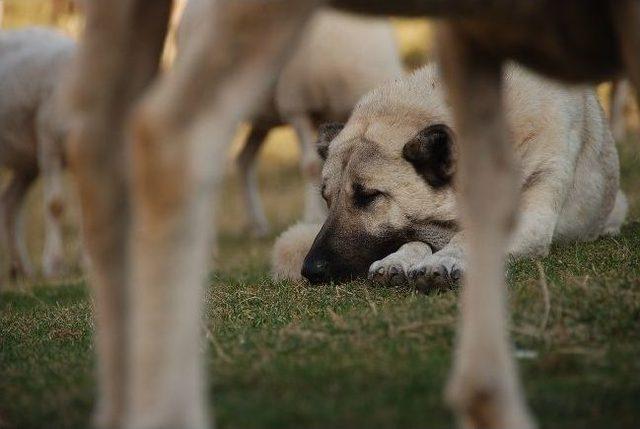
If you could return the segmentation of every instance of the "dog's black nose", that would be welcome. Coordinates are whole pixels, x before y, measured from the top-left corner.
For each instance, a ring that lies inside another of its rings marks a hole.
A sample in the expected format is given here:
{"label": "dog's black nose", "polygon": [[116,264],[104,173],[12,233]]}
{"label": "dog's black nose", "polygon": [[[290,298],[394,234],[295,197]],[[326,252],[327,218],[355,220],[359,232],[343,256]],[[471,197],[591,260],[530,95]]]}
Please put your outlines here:
{"label": "dog's black nose", "polygon": [[328,278],[327,275],[328,261],[321,259],[307,258],[304,262],[301,274],[305,278],[312,284],[317,284],[326,282]]}

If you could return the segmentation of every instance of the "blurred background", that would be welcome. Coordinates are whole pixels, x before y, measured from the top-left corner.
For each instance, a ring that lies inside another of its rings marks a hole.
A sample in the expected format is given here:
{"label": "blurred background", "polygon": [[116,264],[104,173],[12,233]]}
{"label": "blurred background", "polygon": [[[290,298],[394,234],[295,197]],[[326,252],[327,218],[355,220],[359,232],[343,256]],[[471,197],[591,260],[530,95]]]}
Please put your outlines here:
{"label": "blurred background", "polygon": [[[272,227],[270,236],[260,239],[247,240],[244,231],[245,212],[239,197],[237,174],[233,161],[248,131],[248,126],[239,126],[238,136],[229,148],[226,179],[220,197],[224,203],[217,205],[219,240],[219,248],[216,256],[224,270],[233,270],[242,265],[246,266],[249,257],[249,268],[265,268],[269,249],[274,237],[285,228],[299,218],[303,204],[303,189],[298,165],[299,151],[295,135],[290,127],[280,127],[271,132],[261,154],[259,164],[259,180],[262,198]],[[3,0],[2,28],[10,29],[36,25],[55,27],[73,37],[78,37],[82,29],[81,0]],[[639,215],[640,171],[638,159],[640,148],[638,142],[639,122],[636,102],[629,101],[624,109],[628,130],[627,137],[618,143],[622,158],[623,188],[628,194],[631,202],[631,218]],[[409,70],[419,67],[433,58],[432,27],[428,21],[415,19],[410,20],[394,19],[393,23],[404,66]],[[37,264],[43,243],[41,188],[38,184],[28,197],[28,245],[33,261]],[[67,266],[71,266],[70,275],[79,275],[80,248],[78,242],[78,214],[73,208],[78,205],[71,203],[65,217],[65,229],[67,252]],[[168,37],[165,55],[165,66],[169,67],[175,54],[174,31]],[[603,84],[597,89],[604,107],[608,111],[610,84]],[[176,5],[173,22],[174,30],[185,2],[181,0]],[[73,200],[73,192],[69,192],[69,197]]]}

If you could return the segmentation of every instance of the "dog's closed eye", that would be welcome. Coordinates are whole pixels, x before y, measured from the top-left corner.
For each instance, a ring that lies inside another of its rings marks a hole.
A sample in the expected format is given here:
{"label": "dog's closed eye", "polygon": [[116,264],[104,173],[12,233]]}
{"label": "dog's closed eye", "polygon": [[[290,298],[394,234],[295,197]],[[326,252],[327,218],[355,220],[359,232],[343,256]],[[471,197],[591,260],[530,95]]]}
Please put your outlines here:
{"label": "dog's closed eye", "polygon": [[375,189],[365,189],[362,185],[358,184],[353,184],[353,200],[356,207],[362,208],[366,208],[372,203],[379,197],[383,195],[382,191]]}

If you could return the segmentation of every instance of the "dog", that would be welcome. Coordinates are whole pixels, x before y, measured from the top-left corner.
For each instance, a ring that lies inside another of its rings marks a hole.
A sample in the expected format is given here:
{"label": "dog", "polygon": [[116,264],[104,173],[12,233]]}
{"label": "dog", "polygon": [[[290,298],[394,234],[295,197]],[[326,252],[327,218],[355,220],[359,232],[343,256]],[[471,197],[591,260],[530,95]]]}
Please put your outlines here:
{"label": "dog", "polygon": [[183,62],[158,80],[159,63],[172,5],[171,0],[95,0],[87,3],[87,23],[68,93],[75,112],[68,149],[81,201],[85,248],[91,260],[89,276],[96,302],[96,348],[98,355],[98,401],[96,413],[100,426],[136,428],[203,428],[208,426],[199,341],[201,284],[207,268],[207,225],[211,222],[210,195],[219,179],[226,146],[238,122],[251,116],[295,45],[313,11],[326,4],[354,12],[378,15],[434,16],[445,18],[438,31],[439,56],[459,138],[457,172],[462,230],[466,231],[467,267],[461,302],[461,321],[447,397],[462,426],[489,428],[532,428],[533,421],[524,401],[507,339],[504,276],[505,251],[514,225],[520,187],[505,129],[500,93],[502,64],[509,57],[559,79],[583,82],[628,77],[637,89],[640,85],[640,3],[636,0],[568,0],[564,1],[464,0],[330,0],[277,0],[213,1],[207,13],[208,24],[194,35]]}
{"label": "dog", "polygon": [[73,40],[55,31],[42,28],[28,28],[0,32],[0,133],[0,165],[12,172],[9,183],[3,191],[0,203],[2,214],[2,234],[10,265],[10,278],[31,277],[34,273],[25,244],[22,216],[22,208],[25,197],[38,175],[42,175],[44,187],[45,242],[42,259],[44,277],[54,277],[62,274],[63,264],[62,218],[65,206],[62,178],[65,164],[63,143],[66,136],[67,126],[59,88],[76,48]]}
{"label": "dog", "polygon": [[[402,77],[404,73],[392,25],[388,20],[366,19],[326,8],[317,12],[311,20],[297,48],[282,70],[273,88],[251,119],[251,130],[237,158],[240,173],[242,194],[248,216],[248,229],[255,237],[265,237],[269,231],[269,224],[259,197],[256,167],[257,156],[267,136],[273,128],[287,124],[292,125],[300,142],[301,156],[301,172],[305,182],[305,200],[303,222],[322,222],[326,216],[325,206],[317,191],[321,166],[314,146],[317,139],[317,129],[320,123],[335,121],[345,122],[359,98],[367,92],[386,81]],[[178,46],[187,44],[195,27],[203,23],[201,10],[206,10],[208,3],[202,0],[191,0],[187,3],[178,33]]]}
{"label": "dog", "polygon": [[[318,149],[325,161],[322,177],[322,194],[329,207],[329,215],[303,263],[302,275],[313,284],[367,275],[378,283],[414,283],[421,289],[448,286],[462,278],[466,264],[462,247],[465,232],[460,230],[455,180],[458,133],[454,125],[451,108],[447,104],[441,77],[436,65],[429,65],[405,79],[394,81],[372,91],[360,101],[347,124],[333,124],[321,128]],[[503,76],[503,95],[509,137],[518,167],[520,189],[519,216],[507,252],[513,256],[546,256],[552,241],[592,240],[603,234],[617,234],[626,214],[627,202],[619,187],[619,160],[611,132],[594,90],[585,86],[567,87],[537,76],[516,65],[508,65]]]}

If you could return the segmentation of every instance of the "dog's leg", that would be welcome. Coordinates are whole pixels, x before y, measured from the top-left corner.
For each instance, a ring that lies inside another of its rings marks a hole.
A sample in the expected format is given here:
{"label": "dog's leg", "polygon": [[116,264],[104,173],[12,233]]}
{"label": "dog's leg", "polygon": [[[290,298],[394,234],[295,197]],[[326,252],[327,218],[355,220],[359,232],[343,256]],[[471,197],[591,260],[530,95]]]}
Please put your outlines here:
{"label": "dog's leg", "polygon": [[33,275],[24,237],[22,217],[24,199],[30,186],[33,182],[35,178],[35,174],[29,173],[22,175],[14,173],[8,186],[4,191],[0,200],[2,234],[9,259],[10,277],[13,280],[25,276],[29,276]]}
{"label": "dog's leg", "polygon": [[132,105],[156,75],[171,7],[171,0],[94,0],[87,3],[87,17],[85,34],[80,46],[70,90],[71,99],[76,115],[70,137],[69,162],[77,184],[81,206],[84,244],[90,260],[89,275],[95,298],[96,310],[96,345],[98,357],[98,402],[96,408],[97,426],[107,428],[122,428],[128,378],[125,365],[128,352],[126,347],[128,252],[126,243],[129,235],[128,168],[128,154],[126,150],[124,128]]}
{"label": "dog's leg", "polygon": [[38,151],[39,163],[43,184],[44,200],[45,240],[42,260],[44,276],[48,278],[58,276],[62,273],[64,256],[63,251],[62,228],[62,219],[64,210],[63,169],[63,157],[62,150],[57,148],[55,142],[41,137],[39,143]]}
{"label": "dog's leg", "polygon": [[142,103],[133,118],[133,227],[131,240],[132,262],[131,329],[130,336],[131,357],[128,426],[134,428],[201,428],[207,425],[204,397],[205,377],[201,367],[200,318],[201,290],[207,267],[208,231],[212,216],[210,200],[213,186],[220,176],[227,146],[238,122],[249,117],[281,66],[293,38],[297,36],[316,3],[312,1],[288,0],[216,1],[207,17],[209,25],[201,27],[177,65]]}
{"label": "dog's leg", "polygon": [[447,397],[454,409],[462,426],[470,428],[519,429],[533,427],[523,398],[509,344],[506,325],[504,267],[504,257],[518,202],[518,175],[506,134],[505,121],[501,106],[501,61],[469,43],[454,26],[442,26],[439,43],[443,74],[454,109],[456,122],[460,131],[460,167],[458,179],[463,226],[467,236],[468,270],[461,299],[461,322],[453,371],[448,388]]}
{"label": "dog's leg", "polygon": [[[561,211],[573,179],[572,174],[575,170],[575,165],[559,164],[554,167],[550,161],[544,171],[531,173],[540,176],[529,178],[537,182],[528,187],[528,180],[525,179],[525,186],[519,203],[519,214],[516,227],[511,235],[508,247],[508,255],[515,257],[527,256],[532,257],[542,257],[548,254]],[[552,140],[553,136],[540,136],[548,141]],[[559,154],[557,160],[564,161]],[[555,147],[563,147],[561,144]]]}
{"label": "dog's leg", "polygon": [[396,285],[404,283],[408,280],[409,269],[416,264],[432,255],[432,249],[428,244],[416,241],[407,243],[402,246],[395,252],[371,264],[368,274],[368,278],[376,284],[387,285]]}
{"label": "dog's leg", "polygon": [[317,132],[310,117],[303,114],[286,118],[286,122],[290,123],[295,130],[298,137],[301,150],[301,170],[305,186],[305,197],[303,221],[309,223],[323,223],[326,217],[326,205],[321,197],[319,186],[321,170],[321,160],[316,150]]}
{"label": "dog's leg", "polygon": [[269,231],[269,224],[259,194],[259,187],[257,181],[257,157],[266,137],[271,129],[270,125],[256,121],[252,126],[250,133],[238,157],[237,162],[239,167],[243,197],[248,218],[248,227],[251,233],[257,237],[263,237],[267,235]]}
{"label": "dog's leg", "polygon": [[462,278],[464,274],[466,266],[466,260],[463,247],[466,235],[462,232],[454,235],[447,245],[432,255],[428,255],[423,259],[410,266],[407,277],[414,286],[419,290],[425,292],[435,289],[451,288],[457,284]]}

